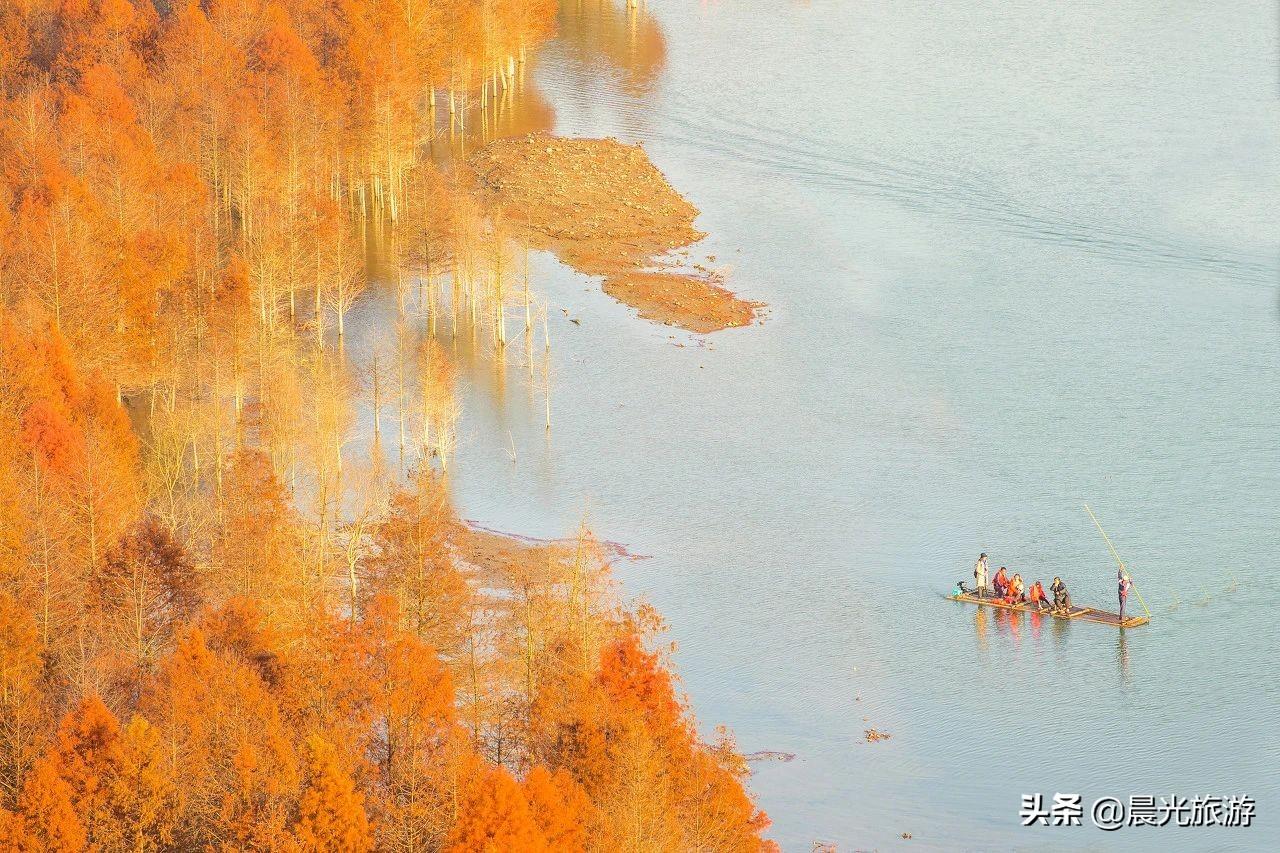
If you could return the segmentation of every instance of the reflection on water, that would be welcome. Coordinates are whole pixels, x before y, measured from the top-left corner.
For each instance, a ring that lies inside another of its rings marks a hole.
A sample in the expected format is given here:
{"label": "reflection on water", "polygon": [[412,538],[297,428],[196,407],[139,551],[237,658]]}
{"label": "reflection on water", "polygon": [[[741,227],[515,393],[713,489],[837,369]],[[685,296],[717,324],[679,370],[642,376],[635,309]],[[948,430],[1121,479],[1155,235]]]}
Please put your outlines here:
{"label": "reflection on water", "polygon": [[1054,642],[1063,645],[1066,638],[1071,629],[1071,621],[1064,619],[1053,619],[1051,624],[1052,626],[1051,631]]}
{"label": "reflection on water", "polygon": [[1116,658],[1119,672],[1119,679],[1121,686],[1128,686],[1130,683],[1130,663],[1126,632],[1126,628],[1119,628],[1117,634]]}
{"label": "reflection on water", "polygon": [[1041,633],[1045,617],[1039,613],[1029,613],[1028,618],[1031,636],[1038,646],[1041,637]]}
{"label": "reflection on water", "polygon": [[649,11],[647,3],[633,4],[610,0],[561,0],[557,42],[574,62],[571,66],[580,77],[598,76],[600,63],[607,63],[619,76],[620,90],[631,96],[644,96],[651,93],[663,68],[666,57],[666,42],[659,23]]}
{"label": "reflection on water", "polygon": [[553,109],[537,86],[531,83],[533,58],[518,64],[512,85],[484,101],[469,93],[456,96],[452,112],[448,99],[437,97],[432,126],[422,146],[424,155],[439,163],[465,159],[467,155],[496,138],[549,130],[554,126],[555,116]]}
{"label": "reflection on water", "polygon": [[1021,612],[997,609],[997,625],[1003,628],[1011,648],[1015,651],[1020,650],[1022,637],[1022,629]]}
{"label": "reflection on water", "polygon": [[631,4],[615,0],[560,0],[557,36],[544,48],[541,55],[529,55],[517,64],[510,86],[500,86],[497,95],[482,98],[474,92],[437,93],[430,123],[432,129],[423,142],[425,155],[440,163],[463,158],[494,139],[554,129],[555,110],[534,81],[540,64],[554,64],[554,72],[565,74],[581,90],[591,89],[604,75],[616,81],[621,91],[632,97],[649,96],[664,66],[666,48],[663,32],[645,4]]}
{"label": "reflection on water", "polygon": [[985,653],[988,646],[988,621],[987,608],[979,605],[975,610],[974,622],[977,647],[979,651]]}

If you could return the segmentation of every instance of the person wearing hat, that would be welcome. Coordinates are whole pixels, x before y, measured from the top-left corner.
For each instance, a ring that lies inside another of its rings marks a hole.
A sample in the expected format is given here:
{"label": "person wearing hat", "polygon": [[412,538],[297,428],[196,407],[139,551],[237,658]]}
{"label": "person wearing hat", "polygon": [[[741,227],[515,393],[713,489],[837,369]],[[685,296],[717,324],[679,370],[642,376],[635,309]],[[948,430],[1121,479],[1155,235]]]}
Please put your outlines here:
{"label": "person wearing hat", "polygon": [[988,584],[988,568],[987,555],[984,551],[980,555],[975,565],[974,574],[976,593],[979,598],[985,598]]}

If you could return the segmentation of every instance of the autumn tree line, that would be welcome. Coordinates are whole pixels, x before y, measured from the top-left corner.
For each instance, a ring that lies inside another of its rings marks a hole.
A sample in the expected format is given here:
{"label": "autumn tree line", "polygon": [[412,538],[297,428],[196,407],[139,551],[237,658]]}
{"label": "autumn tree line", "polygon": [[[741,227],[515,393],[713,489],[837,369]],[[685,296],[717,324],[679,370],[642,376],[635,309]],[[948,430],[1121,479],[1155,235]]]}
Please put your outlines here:
{"label": "autumn tree line", "polygon": [[[745,766],[730,737],[702,741],[657,640],[660,620],[646,607],[624,605],[609,579],[609,553],[584,530],[571,542],[521,547],[467,528],[453,511],[445,480],[455,415],[448,336],[479,333],[500,358],[511,311],[530,351],[537,325],[521,251],[470,199],[462,178],[422,154],[440,127],[466,134],[466,110],[511,98],[527,54],[553,33],[556,9],[550,0],[13,0],[0,5],[0,847],[24,851],[136,850],[707,851],[760,849],[767,820],[744,790]],[[398,315],[385,355],[359,364],[347,355],[348,316],[370,284],[364,249],[372,239],[391,245]]]}

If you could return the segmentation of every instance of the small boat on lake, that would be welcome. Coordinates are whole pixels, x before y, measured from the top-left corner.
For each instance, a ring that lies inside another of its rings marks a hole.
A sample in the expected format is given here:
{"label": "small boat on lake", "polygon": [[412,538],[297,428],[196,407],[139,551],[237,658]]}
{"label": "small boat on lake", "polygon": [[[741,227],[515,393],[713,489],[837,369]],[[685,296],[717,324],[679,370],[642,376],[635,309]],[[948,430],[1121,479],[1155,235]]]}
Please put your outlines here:
{"label": "small boat on lake", "polygon": [[1053,616],[1060,619],[1093,622],[1127,628],[1148,624],[1150,620],[1146,615],[1127,615],[1122,622],[1118,613],[1100,610],[1091,607],[1077,606],[1055,610],[1050,608],[1038,609],[1035,604],[1017,602],[1009,603],[1002,599],[991,596],[980,598],[973,592],[962,591],[948,596],[951,600],[989,606],[1012,611]]}
{"label": "small boat on lake", "polygon": [[[1029,600],[1022,588],[1020,574],[1014,577],[1017,595],[1006,598],[996,595],[979,596],[978,590],[969,590],[963,582],[958,582],[948,599],[1019,612],[1047,614],[1060,619],[1092,622],[1126,628],[1149,624],[1151,614],[1132,582],[1126,566],[1109,537],[1089,506],[1085,503],[1084,508],[1106,543],[1118,567],[1120,606],[1123,613],[1128,590],[1133,589],[1146,615],[1128,615],[1072,604],[1064,586],[1059,589],[1059,580],[1055,576],[1055,585],[1052,589],[1055,597],[1054,606],[1049,606],[1042,587],[1036,583]],[[983,551],[975,568],[975,582],[986,584],[986,555]],[[1005,570],[1002,565],[994,587],[1000,589]],[[1057,595],[1060,591],[1064,594],[1060,603]],[[1035,601],[1037,591],[1041,600]]]}

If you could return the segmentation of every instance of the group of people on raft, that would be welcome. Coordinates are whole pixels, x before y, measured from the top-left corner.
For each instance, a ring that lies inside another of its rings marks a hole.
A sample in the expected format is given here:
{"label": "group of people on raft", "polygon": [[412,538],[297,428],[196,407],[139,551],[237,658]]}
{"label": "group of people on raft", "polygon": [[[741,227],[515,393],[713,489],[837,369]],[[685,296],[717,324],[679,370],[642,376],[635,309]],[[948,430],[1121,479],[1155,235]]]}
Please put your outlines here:
{"label": "group of people on raft", "polygon": [[[1006,567],[1001,566],[991,582],[990,588],[994,590],[994,597],[1009,605],[1020,603],[1035,605],[1038,612],[1049,608],[1052,612],[1064,614],[1071,610],[1071,600],[1065,584],[1055,575],[1050,591],[1054,598],[1050,606],[1041,582],[1036,581],[1027,589],[1020,574],[1014,574],[1012,578],[1008,576]],[[979,598],[988,598],[988,568],[987,555],[984,551],[979,557],[974,568],[975,589],[974,594]],[[1122,564],[1117,573],[1119,612],[1120,624],[1124,622],[1127,597],[1133,586],[1132,580]]]}
{"label": "group of people on raft", "polygon": [[[989,583],[989,570],[987,553],[980,554],[974,568],[975,595],[980,598],[993,597],[1007,604],[1021,603],[1034,605],[1038,611],[1049,610],[1060,612],[1070,611],[1071,605],[1070,595],[1061,578],[1055,576],[1050,591],[1054,597],[1051,605],[1040,580],[1035,581],[1028,589],[1021,575],[1016,573],[1010,577],[1005,566],[1001,566]],[[989,596],[989,591],[994,591],[994,596]]]}

